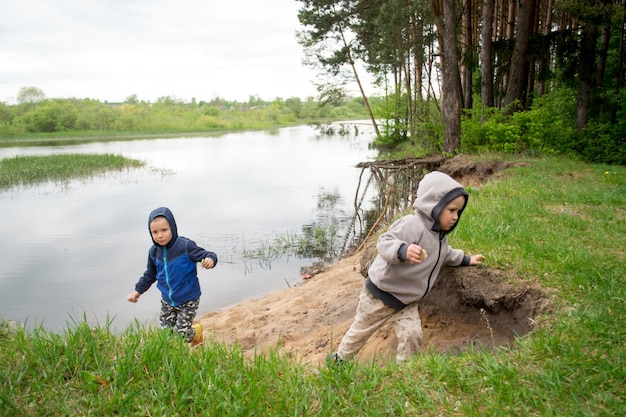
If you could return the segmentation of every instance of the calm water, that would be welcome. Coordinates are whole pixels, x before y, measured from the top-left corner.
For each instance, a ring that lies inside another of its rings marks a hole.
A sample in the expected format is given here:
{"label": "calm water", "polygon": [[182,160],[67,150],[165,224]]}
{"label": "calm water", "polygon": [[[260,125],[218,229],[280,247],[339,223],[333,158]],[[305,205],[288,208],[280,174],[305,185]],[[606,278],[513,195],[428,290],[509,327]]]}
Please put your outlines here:
{"label": "calm water", "polygon": [[[367,148],[374,136],[367,132],[351,137],[320,137],[310,127],[302,126],[269,131],[239,133],[216,137],[164,139],[103,143],[66,147],[0,149],[0,158],[8,156],[61,153],[114,153],[145,161],[147,167],[85,179],[0,191],[0,254],[0,301],[2,317],[33,325],[42,323],[48,330],[59,331],[74,319],[103,323],[110,317],[115,329],[122,329],[136,319],[141,322],[156,323],[160,294],[155,285],[134,305],[125,300],[145,267],[151,241],[146,218],[152,209],[164,205],[170,207],[176,217],[179,234],[193,239],[201,246],[218,254],[219,262],[215,269],[198,271],[203,293],[199,314],[226,307],[300,282],[300,268],[311,264],[315,260],[286,257],[267,263],[243,257],[244,250],[252,250],[285,233],[301,233],[303,225],[319,223],[320,217],[351,218],[360,169],[355,168],[356,163],[374,158],[375,153]],[[329,209],[323,196],[332,196],[336,203]]]}

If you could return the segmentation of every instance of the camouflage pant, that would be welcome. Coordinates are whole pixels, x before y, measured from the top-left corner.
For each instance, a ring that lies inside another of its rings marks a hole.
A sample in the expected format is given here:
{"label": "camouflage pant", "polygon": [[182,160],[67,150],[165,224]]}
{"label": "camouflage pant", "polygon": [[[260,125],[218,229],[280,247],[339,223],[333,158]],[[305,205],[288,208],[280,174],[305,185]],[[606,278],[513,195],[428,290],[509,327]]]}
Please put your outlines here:
{"label": "camouflage pant", "polygon": [[195,331],[192,326],[199,304],[199,299],[193,300],[175,307],[168,304],[163,300],[161,300],[160,321],[161,328],[166,329],[172,329],[180,334],[184,337],[186,342],[191,342],[195,334]]}
{"label": "camouflage pant", "polygon": [[418,351],[422,336],[422,331],[417,302],[409,304],[400,311],[387,306],[380,300],[374,297],[365,287],[360,294],[354,322],[342,339],[337,352],[340,358],[350,360],[355,356],[373,334],[377,330],[389,321],[393,322],[393,328],[398,340],[396,359],[399,362],[407,360]]}

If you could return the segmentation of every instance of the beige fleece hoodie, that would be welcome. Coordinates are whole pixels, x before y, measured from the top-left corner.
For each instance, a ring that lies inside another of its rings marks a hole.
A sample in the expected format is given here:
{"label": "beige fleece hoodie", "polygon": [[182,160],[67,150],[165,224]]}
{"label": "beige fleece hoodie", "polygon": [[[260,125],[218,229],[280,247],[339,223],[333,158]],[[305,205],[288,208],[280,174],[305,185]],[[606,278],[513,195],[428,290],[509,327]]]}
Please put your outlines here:
{"label": "beige fleece hoodie", "polygon": [[[447,241],[447,235],[454,227],[448,231],[442,231],[439,222],[439,214],[451,201],[460,196],[465,196],[464,210],[467,203],[468,195],[461,184],[442,172],[434,171],[425,175],[418,185],[417,196],[413,205],[415,209],[414,214],[407,215],[394,222],[385,233],[380,236],[377,243],[378,254],[368,270],[369,279],[382,294],[372,293],[385,301],[386,292],[406,305],[423,298],[433,286],[443,265],[457,266],[469,264],[469,257],[461,250],[450,247]],[[402,258],[406,255],[406,247],[411,244],[416,244],[427,250],[428,256],[426,260],[418,264],[413,264]],[[456,227],[463,211],[460,210]]]}

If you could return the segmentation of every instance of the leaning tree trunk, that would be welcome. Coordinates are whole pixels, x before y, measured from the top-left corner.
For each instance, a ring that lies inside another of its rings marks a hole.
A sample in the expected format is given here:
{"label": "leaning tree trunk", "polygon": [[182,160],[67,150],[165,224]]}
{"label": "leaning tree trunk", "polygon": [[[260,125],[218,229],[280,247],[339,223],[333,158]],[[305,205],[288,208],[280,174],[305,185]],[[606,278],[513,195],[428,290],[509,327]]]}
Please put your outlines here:
{"label": "leaning tree trunk", "polygon": [[372,123],[376,136],[380,136],[379,128],[375,117],[372,110],[367,96],[365,92],[353,59],[351,55],[350,50],[343,31],[341,31],[340,34],[343,44],[344,48],[348,51],[349,61],[354,77],[364,102],[364,105]]}

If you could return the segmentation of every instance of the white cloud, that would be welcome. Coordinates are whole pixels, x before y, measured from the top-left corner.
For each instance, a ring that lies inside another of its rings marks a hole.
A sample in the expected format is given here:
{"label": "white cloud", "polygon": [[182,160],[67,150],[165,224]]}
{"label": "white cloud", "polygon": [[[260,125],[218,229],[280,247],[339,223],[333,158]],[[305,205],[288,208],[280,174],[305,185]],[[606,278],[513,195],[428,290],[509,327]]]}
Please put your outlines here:
{"label": "white cloud", "polygon": [[5,2],[0,19],[0,101],[11,102],[21,87],[34,86],[42,89],[48,97],[67,97],[90,98],[109,101],[121,101],[132,94],[137,94],[140,99],[153,101],[157,98],[168,95],[185,100],[206,100],[218,96],[228,99],[246,100],[251,94],[266,99],[295,96],[304,98],[315,93],[313,72],[301,64],[303,53],[295,38],[299,25],[297,14],[299,3],[295,0],[181,0],[174,2],[167,0],[94,0],[81,2],[74,0],[25,0],[18,2]]}

